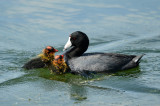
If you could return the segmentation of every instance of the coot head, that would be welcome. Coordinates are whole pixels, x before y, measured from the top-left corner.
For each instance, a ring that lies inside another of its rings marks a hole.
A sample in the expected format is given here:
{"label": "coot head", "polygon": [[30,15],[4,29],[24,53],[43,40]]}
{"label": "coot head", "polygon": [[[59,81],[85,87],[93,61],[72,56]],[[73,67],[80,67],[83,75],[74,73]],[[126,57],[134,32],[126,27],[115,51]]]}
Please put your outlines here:
{"label": "coot head", "polygon": [[48,57],[48,56],[53,55],[54,55],[55,52],[58,52],[58,50],[51,46],[47,46],[44,50],[43,48],[43,54]]}
{"label": "coot head", "polygon": [[71,48],[65,53],[65,57],[67,57],[69,59],[73,57],[81,56],[88,48],[89,44],[89,40],[86,34],[80,31],[75,31],[77,32],[73,32],[69,37],[68,41],[64,47],[64,50],[69,49],[67,48]]}
{"label": "coot head", "polygon": [[64,55],[56,55],[54,61],[56,63],[61,64],[64,60],[63,59]]}
{"label": "coot head", "polygon": [[72,46],[74,46],[78,48],[80,48],[87,49],[89,45],[89,40],[86,34],[80,31],[75,31],[77,32],[73,32],[69,37],[68,41],[65,46],[64,49],[65,50]]}
{"label": "coot head", "polygon": [[41,60],[45,62],[49,62],[53,61],[55,53],[56,52],[57,52],[59,51],[51,46],[48,46],[44,49],[43,49],[42,53],[37,56],[41,57]]}

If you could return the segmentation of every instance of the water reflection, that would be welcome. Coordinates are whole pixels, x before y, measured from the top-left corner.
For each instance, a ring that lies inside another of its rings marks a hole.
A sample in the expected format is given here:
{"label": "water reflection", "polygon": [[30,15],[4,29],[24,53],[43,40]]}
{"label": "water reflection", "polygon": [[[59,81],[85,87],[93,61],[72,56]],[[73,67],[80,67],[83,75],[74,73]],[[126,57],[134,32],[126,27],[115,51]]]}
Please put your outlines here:
{"label": "water reflection", "polygon": [[86,87],[79,85],[71,84],[70,89],[70,98],[74,100],[82,101],[87,99],[87,92]]}

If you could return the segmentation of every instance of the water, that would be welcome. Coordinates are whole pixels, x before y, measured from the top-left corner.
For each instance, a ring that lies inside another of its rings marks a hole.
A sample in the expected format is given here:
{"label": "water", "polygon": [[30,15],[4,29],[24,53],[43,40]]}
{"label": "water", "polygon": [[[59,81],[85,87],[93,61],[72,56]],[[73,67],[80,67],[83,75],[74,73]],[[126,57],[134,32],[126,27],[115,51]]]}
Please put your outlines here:
{"label": "water", "polygon": [[[156,106],[160,105],[159,97],[160,99],[160,59],[160,29],[160,9],[160,0],[133,0],[135,1],[127,0],[111,0],[113,1],[101,0],[97,1],[85,0],[78,1],[72,0],[40,0],[36,1],[30,0],[1,0],[0,3],[0,95],[0,102],[2,106],[19,105],[17,106],[26,105],[48,105],[46,106],[55,105],[93,105],[112,106],[116,105],[120,106],[129,105],[146,105],[150,106],[152,105]],[[45,69],[30,70],[28,71],[21,68],[21,66],[31,58],[34,57],[41,52],[44,47],[48,45],[52,45],[60,51],[56,54],[62,54],[63,47],[68,39],[69,34],[78,30],[83,31],[89,36],[90,42],[90,46],[87,52],[92,52],[96,51],[103,52],[111,52],[127,54],[146,54],[142,59],[139,67],[137,68],[113,74],[104,74],[106,75],[96,74],[93,78],[87,79],[77,75],[71,75],[69,74],[61,76],[56,76],[50,75],[49,70]]]}

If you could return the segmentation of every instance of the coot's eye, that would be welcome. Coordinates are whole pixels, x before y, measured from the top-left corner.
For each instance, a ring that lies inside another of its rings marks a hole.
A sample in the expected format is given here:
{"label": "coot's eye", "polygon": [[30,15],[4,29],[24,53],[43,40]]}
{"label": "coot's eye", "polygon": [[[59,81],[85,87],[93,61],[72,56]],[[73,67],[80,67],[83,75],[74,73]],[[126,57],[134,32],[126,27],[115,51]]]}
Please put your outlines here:
{"label": "coot's eye", "polygon": [[73,37],[70,39],[75,40],[76,40],[76,37]]}

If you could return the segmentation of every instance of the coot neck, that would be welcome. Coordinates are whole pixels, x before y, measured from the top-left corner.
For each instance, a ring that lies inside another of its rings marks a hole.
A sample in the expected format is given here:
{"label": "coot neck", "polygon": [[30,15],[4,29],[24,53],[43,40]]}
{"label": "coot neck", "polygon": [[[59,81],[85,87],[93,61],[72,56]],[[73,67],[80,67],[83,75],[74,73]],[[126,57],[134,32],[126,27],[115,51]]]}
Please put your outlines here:
{"label": "coot neck", "polygon": [[70,58],[81,56],[88,48],[88,46],[82,47],[74,47],[76,46],[73,47],[64,54],[66,55],[68,59],[72,59]]}

